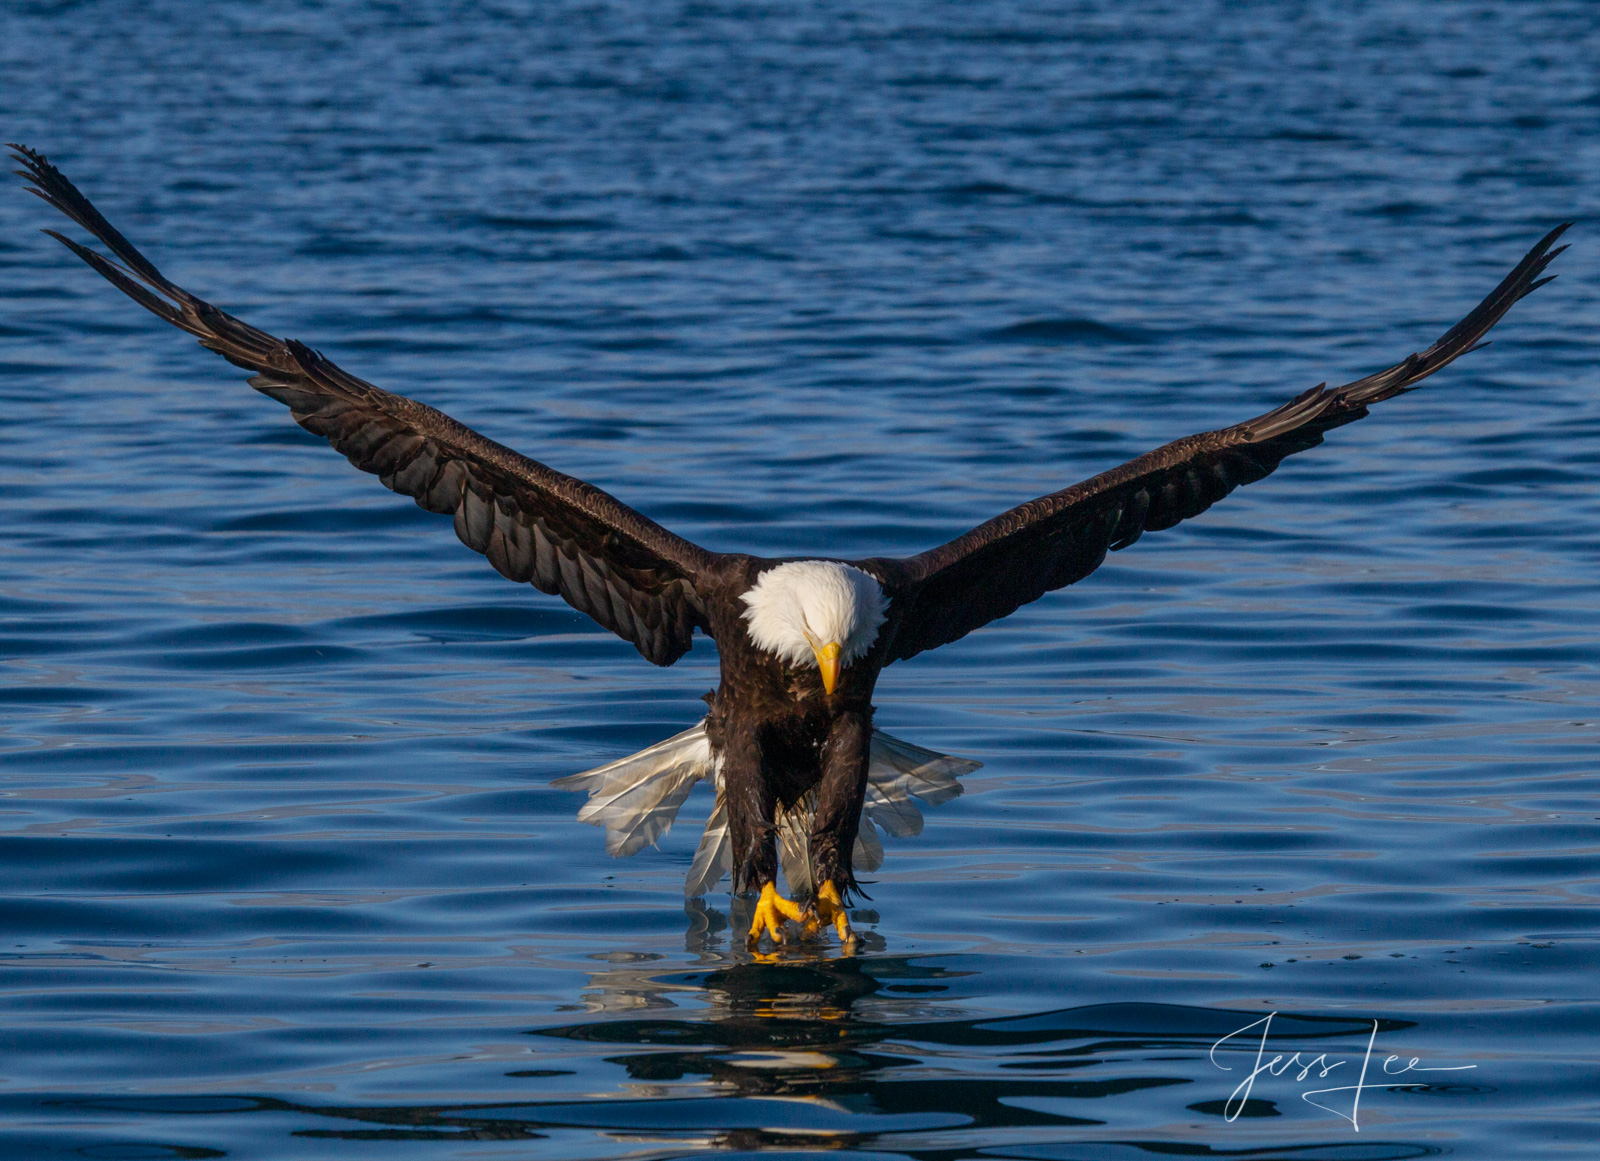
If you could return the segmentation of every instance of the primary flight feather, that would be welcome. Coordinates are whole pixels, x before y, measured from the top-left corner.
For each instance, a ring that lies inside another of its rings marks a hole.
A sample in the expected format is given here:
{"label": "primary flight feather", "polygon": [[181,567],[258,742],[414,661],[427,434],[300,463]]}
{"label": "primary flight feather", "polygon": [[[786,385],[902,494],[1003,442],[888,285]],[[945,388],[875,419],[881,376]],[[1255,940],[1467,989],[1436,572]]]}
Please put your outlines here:
{"label": "primary flight feather", "polygon": [[[13,144],[31,190],[104,243],[113,259],[46,230],[137,303],[252,373],[251,385],[288,406],[294,419],[383,483],[430,511],[453,515],[457,536],[507,577],[560,597],[664,667],[689,651],[696,628],[717,641],[722,675],[700,725],[638,754],[557,783],[591,793],[580,818],[606,827],[611,852],[626,855],[661,837],[696,780],[711,781],[717,796],[685,890],[701,894],[731,870],[734,891],[759,893],[749,938],[782,939],[787,920],[813,932],[826,922],[851,939],[846,909],[859,869],[874,870],[883,856],[875,827],[906,835],[922,826],[913,796],[932,806],[960,792],[957,777],[977,765],[910,745],[872,729],[872,692],[884,666],[948,643],[1094,571],[1109,552],[1200,513],[1238,487],[1266,477],[1288,456],[1319,444],[1327,431],[1365,416],[1370,406],[1406,392],[1474,347],[1516,301],[1543,284],[1566,224],[1549,231],[1481,303],[1425,351],[1339,388],[1319,386],[1254,419],[1173,442],[1083,482],[1013,508],[943,545],[912,557],[853,560],[780,559],[712,552],[681,538],[603,491],[490,440],[438,411],[360,380],[300,342],[276,339],[167,281],[42,154]],[[782,897],[775,887],[780,860],[791,894],[808,905]]]}

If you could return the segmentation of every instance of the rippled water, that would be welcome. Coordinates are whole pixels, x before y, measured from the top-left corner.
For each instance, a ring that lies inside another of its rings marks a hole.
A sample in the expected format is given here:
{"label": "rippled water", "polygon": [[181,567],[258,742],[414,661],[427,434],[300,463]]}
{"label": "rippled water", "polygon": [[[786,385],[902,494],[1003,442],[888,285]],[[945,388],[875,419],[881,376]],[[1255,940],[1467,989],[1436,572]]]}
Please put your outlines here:
{"label": "rippled water", "polygon": [[[1600,409],[1595,360],[1600,24],[1587,4],[1158,5],[220,5],[8,4],[0,44],[0,124],[53,157],[180,283],[625,499],[708,547],[779,553],[908,553],[1175,436],[1245,418],[1319,381],[1352,379],[1430,342],[1555,221],[1577,219],[1560,280],[1515,310],[1486,349],[1183,528],[1148,537],[1088,580],[962,642],[890,669],[878,689],[885,729],[986,764],[877,874],[859,956],[813,948],[751,963],[724,895],[683,905],[692,824],[635,860],[612,861],[551,779],[634,750],[693,723],[716,674],[711,644],[663,671],[561,604],[501,580],[434,518],[354,472],[222,363],[135,309],[34,229],[62,224],[14,184],[0,199],[0,616],[0,1147],[21,1158],[649,1157],[775,1148],[928,1158],[1118,1159],[1170,1154],[1315,1160],[1587,1156],[1600,1123],[1600,799],[1596,795]],[[1224,1103],[1253,1066],[1260,1028],[1211,1046],[1274,1011],[1268,1050],[1340,1067],[1259,1077],[1239,1118]],[[1299,1095],[1353,1082],[1371,1046],[1356,1133],[1348,1094]]]}

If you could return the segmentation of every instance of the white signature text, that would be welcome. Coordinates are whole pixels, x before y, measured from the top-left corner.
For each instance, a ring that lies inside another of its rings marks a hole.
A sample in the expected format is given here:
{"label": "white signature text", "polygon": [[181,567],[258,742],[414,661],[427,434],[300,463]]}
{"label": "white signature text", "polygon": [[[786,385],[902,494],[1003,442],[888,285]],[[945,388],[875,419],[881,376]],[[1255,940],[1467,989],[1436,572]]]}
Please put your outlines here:
{"label": "white signature text", "polygon": [[[1266,1060],[1266,1046],[1275,1012],[1219,1039],[1210,1050],[1210,1063],[1225,1071],[1234,1071],[1217,1060],[1217,1051],[1233,1039],[1258,1028],[1260,1032],[1254,1066],[1233,1091],[1223,1109],[1227,1121],[1233,1122],[1243,1110],[1258,1077],[1266,1074],[1276,1078],[1290,1075],[1295,1084],[1328,1078],[1333,1070],[1352,1062],[1343,1060],[1329,1061],[1325,1052],[1303,1059],[1299,1051],[1287,1057],[1279,1053]],[[1303,1091],[1300,1095],[1306,1102],[1349,1121],[1355,1131],[1359,1132],[1359,1114],[1362,1092],[1367,1089],[1400,1087],[1417,1081],[1393,1082],[1368,1079],[1379,1022],[1373,1019],[1371,1032],[1360,1062],[1360,1071],[1354,1083]],[[1474,1069],[1476,1065],[1422,1067],[1417,1056],[1407,1059],[1391,1054],[1382,1060],[1381,1076],[1390,1077],[1403,1074]],[[1312,1098],[1341,1093],[1352,1094],[1348,1113]]]}

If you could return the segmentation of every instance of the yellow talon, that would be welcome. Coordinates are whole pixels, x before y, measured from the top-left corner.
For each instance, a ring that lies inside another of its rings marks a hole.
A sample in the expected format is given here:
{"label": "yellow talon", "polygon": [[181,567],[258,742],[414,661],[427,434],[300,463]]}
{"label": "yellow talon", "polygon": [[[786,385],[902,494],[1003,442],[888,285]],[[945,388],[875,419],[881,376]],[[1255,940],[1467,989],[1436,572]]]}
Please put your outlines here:
{"label": "yellow talon", "polygon": [[763,887],[755,909],[755,915],[747,937],[749,944],[755,947],[764,931],[775,945],[784,943],[784,920],[802,921],[803,913],[795,903],[779,896],[774,883],[768,882]]}
{"label": "yellow talon", "polygon": [[812,915],[807,922],[807,934],[814,934],[824,922],[831,923],[838,932],[841,942],[847,945],[853,943],[855,937],[848,920],[847,912],[839,892],[832,881],[828,879],[817,892]]}

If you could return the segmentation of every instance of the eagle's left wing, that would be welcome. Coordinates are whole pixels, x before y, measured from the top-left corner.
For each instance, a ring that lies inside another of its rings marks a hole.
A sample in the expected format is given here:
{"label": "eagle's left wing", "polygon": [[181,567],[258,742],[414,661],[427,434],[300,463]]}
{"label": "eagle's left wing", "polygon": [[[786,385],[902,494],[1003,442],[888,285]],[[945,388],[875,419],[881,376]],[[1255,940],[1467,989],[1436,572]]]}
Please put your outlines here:
{"label": "eagle's left wing", "polygon": [[1551,279],[1541,272],[1565,247],[1551,248],[1568,226],[1562,224],[1543,237],[1491,294],[1429,348],[1389,368],[1333,390],[1319,385],[1265,414],[1233,426],[1180,439],[1076,485],[1013,508],[944,545],[910,558],[859,561],[859,566],[883,579],[899,609],[885,664],[946,644],[1096,570],[1108,551],[1128,547],[1145,532],[1162,530],[1201,513],[1239,486],[1267,477],[1285,457],[1318,445],[1326,431],[1364,417],[1370,405],[1404,393],[1475,346],[1516,301]]}

